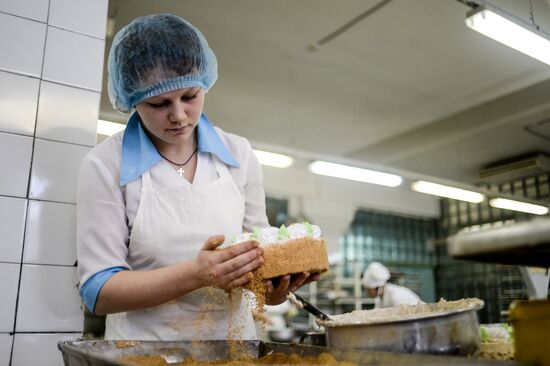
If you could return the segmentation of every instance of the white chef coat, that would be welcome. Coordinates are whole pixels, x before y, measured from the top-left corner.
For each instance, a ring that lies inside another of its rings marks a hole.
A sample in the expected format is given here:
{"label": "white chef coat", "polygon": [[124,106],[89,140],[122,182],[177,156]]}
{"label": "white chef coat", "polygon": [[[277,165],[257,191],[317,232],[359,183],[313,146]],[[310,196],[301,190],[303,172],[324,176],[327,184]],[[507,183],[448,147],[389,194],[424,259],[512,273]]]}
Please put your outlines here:
{"label": "white chef coat", "polygon": [[416,305],[422,302],[419,296],[411,290],[405,287],[389,283],[384,285],[383,296],[378,300],[379,304],[375,307],[383,307],[381,308],[391,307],[404,304],[407,305]]}
{"label": "white chef coat", "polygon": [[[91,150],[82,162],[77,193],[77,255],[79,260],[78,273],[79,283],[83,284],[96,273],[115,267],[131,268],[127,261],[129,239],[140,202],[142,183],[141,177],[122,185],[120,181],[120,170],[122,155],[123,131],[112,136]],[[245,202],[245,211],[242,225],[244,231],[252,231],[254,227],[264,227],[268,225],[265,209],[265,194],[263,189],[261,168],[247,140],[214,127],[215,132],[235,160],[239,163],[240,167],[227,166],[229,174],[234,181]],[[190,184],[174,173],[174,168],[167,162],[162,160],[148,168],[153,184],[169,187],[176,187]],[[219,177],[213,160],[218,158],[214,153],[202,152],[199,144],[198,160],[193,185],[211,182]]]}

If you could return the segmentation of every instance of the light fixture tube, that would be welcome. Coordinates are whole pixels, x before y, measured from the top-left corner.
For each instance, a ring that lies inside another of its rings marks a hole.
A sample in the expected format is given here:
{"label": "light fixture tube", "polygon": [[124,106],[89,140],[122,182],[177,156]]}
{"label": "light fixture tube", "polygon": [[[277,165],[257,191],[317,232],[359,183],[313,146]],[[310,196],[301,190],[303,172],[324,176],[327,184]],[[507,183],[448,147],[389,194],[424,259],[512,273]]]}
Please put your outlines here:
{"label": "light fixture tube", "polygon": [[418,192],[443,197],[464,201],[474,203],[478,203],[482,202],[486,198],[483,194],[476,192],[444,185],[440,184],[433,183],[425,181],[416,181],[411,184],[411,189]]}
{"label": "light fixture tube", "polygon": [[402,178],[397,175],[386,173],[360,168],[344,165],[322,161],[315,161],[309,164],[309,169],[312,173],[356,181],[392,187],[398,187],[402,182]]}
{"label": "light fixture tube", "polygon": [[110,136],[116,133],[125,129],[126,125],[118,123],[116,123],[104,120],[98,120],[97,127],[97,134],[108,136]]}
{"label": "light fixture tube", "polygon": [[286,168],[292,165],[294,161],[292,157],[286,155],[280,154],[259,150],[253,149],[254,152],[260,163],[260,164],[280,168]]}
{"label": "light fixture tube", "polygon": [[513,19],[513,17],[497,13],[498,10],[482,7],[468,14],[465,22],[468,27],[484,35],[540,61],[550,65],[550,41],[547,36],[538,31],[533,27],[519,19]]}
{"label": "light fixture tube", "polygon": [[549,208],[545,206],[528,203],[519,201],[501,198],[494,198],[489,200],[490,206],[497,208],[518,211],[532,214],[541,215],[545,215],[549,213]]}

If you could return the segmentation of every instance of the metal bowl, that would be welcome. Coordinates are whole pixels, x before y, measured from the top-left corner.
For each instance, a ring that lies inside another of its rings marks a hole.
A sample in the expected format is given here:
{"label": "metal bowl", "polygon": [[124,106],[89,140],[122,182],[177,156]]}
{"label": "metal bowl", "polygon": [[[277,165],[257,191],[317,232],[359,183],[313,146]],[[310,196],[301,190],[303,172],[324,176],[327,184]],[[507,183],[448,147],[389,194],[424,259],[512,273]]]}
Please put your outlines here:
{"label": "metal bowl", "polygon": [[364,324],[358,323],[347,324],[324,322],[326,341],[328,346],[334,348],[384,351],[402,353],[443,354],[452,355],[472,355],[479,349],[480,343],[479,326],[476,311],[484,307],[482,303],[469,308],[423,315],[419,317],[399,320]]}

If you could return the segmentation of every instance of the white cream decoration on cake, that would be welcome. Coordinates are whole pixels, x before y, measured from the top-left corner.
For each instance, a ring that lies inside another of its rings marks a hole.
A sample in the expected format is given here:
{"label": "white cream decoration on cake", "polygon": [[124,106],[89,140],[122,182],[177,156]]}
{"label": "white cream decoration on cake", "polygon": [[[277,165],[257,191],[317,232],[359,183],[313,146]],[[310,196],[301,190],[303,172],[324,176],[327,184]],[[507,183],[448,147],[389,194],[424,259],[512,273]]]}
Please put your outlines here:
{"label": "white cream decoration on cake", "polygon": [[261,243],[272,243],[277,241],[278,237],[279,229],[275,227],[268,227],[261,229],[258,237],[258,241]]}
{"label": "white cream decoration on cake", "polygon": [[280,228],[274,227],[266,227],[262,229],[255,228],[253,233],[243,233],[238,235],[232,243],[234,244],[250,240],[256,240],[263,244],[270,244],[284,242],[289,240],[302,238],[306,237],[310,237],[314,239],[319,239],[321,236],[321,230],[319,226],[306,222],[302,223],[293,223],[287,228],[284,224]]}
{"label": "white cream decoration on cake", "polygon": [[312,229],[312,233],[311,237],[315,239],[319,239],[321,236],[321,230],[319,226],[315,225],[311,225]]}
{"label": "white cream decoration on cake", "polygon": [[289,226],[288,229],[290,239],[295,239],[303,237],[312,236],[307,234],[309,234],[306,225],[299,223],[294,223]]}
{"label": "white cream decoration on cake", "polygon": [[318,240],[321,236],[321,232],[320,227],[316,225],[312,225],[307,222],[299,223],[291,224],[288,228],[290,239],[294,239],[306,237],[310,237]]}

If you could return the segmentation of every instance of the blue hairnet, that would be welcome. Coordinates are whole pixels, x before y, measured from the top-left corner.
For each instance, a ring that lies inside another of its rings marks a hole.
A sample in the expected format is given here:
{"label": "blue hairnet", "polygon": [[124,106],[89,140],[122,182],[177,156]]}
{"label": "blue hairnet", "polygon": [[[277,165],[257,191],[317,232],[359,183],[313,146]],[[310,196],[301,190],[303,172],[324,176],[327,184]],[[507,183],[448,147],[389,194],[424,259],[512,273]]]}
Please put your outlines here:
{"label": "blue hairnet", "polygon": [[182,88],[200,87],[206,91],[214,84],[217,78],[217,60],[200,31],[178,16],[167,14],[156,14],[137,18],[118,32],[113,39],[108,61],[108,89],[110,100],[114,108],[121,112],[126,113],[130,112],[133,107],[147,98]]}

